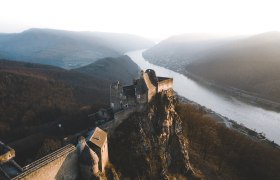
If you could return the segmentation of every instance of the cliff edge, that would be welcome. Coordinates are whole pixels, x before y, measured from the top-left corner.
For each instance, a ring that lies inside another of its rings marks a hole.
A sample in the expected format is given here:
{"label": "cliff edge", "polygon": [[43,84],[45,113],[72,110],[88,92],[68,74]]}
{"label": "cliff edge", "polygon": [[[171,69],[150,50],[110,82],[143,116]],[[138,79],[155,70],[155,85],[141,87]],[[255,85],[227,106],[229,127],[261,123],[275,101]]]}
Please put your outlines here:
{"label": "cliff edge", "polygon": [[144,179],[166,179],[174,177],[181,179],[197,179],[189,161],[188,150],[188,140],[183,136],[182,129],[182,122],[175,109],[177,101],[173,94],[173,90],[169,90],[157,94],[147,106],[146,110],[142,112],[133,114],[117,128],[110,138],[109,144],[111,163],[115,165],[117,171],[121,178]]}

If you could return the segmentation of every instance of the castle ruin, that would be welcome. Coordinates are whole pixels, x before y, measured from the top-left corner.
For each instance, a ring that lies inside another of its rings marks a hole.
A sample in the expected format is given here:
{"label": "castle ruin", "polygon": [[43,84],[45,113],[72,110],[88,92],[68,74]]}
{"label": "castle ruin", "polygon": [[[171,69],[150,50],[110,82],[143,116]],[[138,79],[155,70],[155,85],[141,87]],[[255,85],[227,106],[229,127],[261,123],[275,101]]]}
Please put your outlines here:
{"label": "castle ruin", "polygon": [[90,130],[86,139],[83,137],[79,137],[79,141],[77,145],[78,154],[79,158],[79,166],[81,174],[84,179],[91,179],[99,176],[99,172],[103,173],[105,172],[105,168],[109,161],[108,150],[107,133],[98,127],[97,127],[93,130],[91,132]]}
{"label": "castle ruin", "polygon": [[119,81],[112,84],[110,88],[110,105],[114,112],[118,112],[119,111],[124,110],[130,107],[134,107],[138,105],[145,104],[146,104],[151,101],[154,96],[158,93],[172,88],[173,86],[173,78],[163,77],[157,77],[155,71],[151,69],[147,69],[145,72],[142,70],[139,78],[134,80],[132,85],[124,86]]}
{"label": "castle ruin", "polygon": [[[94,117],[103,119],[105,121],[101,125],[102,129],[98,127],[88,132],[86,138],[80,136],[76,148],[73,144],[69,144],[21,168],[13,159],[15,156],[15,151],[0,141],[0,179],[53,179],[77,179],[79,175],[83,177],[83,179],[92,179],[100,177],[100,173],[104,173],[106,166],[109,162],[107,133],[110,133],[130,115],[134,112],[140,111],[160,92],[167,91],[173,87],[173,79],[166,77],[157,77],[155,71],[151,69],[147,69],[145,72],[141,71],[140,77],[134,80],[132,85],[124,86],[119,81],[110,85],[110,109],[102,109],[97,113],[89,115]],[[104,129],[108,132],[101,130]]]}
{"label": "castle ruin", "polygon": [[27,165],[22,167],[14,161],[15,151],[11,148],[0,141],[0,179],[2,180],[37,179],[45,180],[54,179],[66,179],[73,180],[77,179],[81,177],[86,180],[89,179],[98,179],[101,173],[105,173],[105,168],[109,161],[108,150],[107,133],[98,127],[97,127],[93,130],[88,132],[87,139],[81,136],[76,147],[72,144],[68,144],[45,156],[39,159],[38,159]]}

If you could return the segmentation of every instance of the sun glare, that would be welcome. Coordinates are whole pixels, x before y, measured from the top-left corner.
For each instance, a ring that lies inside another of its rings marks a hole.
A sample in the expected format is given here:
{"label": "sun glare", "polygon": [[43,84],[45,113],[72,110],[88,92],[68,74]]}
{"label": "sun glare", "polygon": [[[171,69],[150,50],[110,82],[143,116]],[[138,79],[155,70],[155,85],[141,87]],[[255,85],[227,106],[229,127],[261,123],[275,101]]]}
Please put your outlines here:
{"label": "sun glare", "polygon": [[18,32],[32,27],[62,29],[80,31],[98,31],[128,33],[141,35],[147,37],[160,37],[164,38],[171,35],[185,33],[197,33],[201,32],[216,33],[238,33],[240,34],[255,33],[267,31],[280,30],[280,25],[278,21],[280,14],[278,7],[277,1],[250,1],[234,0],[236,1],[219,0],[214,0],[210,1],[202,0],[169,0],[165,1],[159,0],[143,0],[139,1],[123,0],[104,0],[100,1],[84,0],[75,1],[63,0],[58,1],[52,0],[45,1],[37,0],[10,0],[1,2],[0,23],[0,32]]}

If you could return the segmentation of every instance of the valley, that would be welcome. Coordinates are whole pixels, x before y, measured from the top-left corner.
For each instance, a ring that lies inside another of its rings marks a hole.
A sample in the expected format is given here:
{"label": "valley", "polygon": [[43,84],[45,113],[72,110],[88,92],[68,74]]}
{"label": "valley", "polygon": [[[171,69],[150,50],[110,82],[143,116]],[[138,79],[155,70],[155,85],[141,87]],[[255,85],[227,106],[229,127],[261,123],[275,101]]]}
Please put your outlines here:
{"label": "valley", "polygon": [[[190,67],[195,68],[196,62],[173,58],[177,55],[181,57],[192,57],[175,52],[166,59],[164,52],[161,58],[148,56],[145,50],[123,49],[119,46],[117,56],[109,54],[103,58],[85,61],[81,57],[75,66],[47,65],[39,60],[28,62],[20,60],[0,60],[0,96],[1,100],[0,127],[0,138],[17,151],[17,155],[15,159],[21,166],[25,166],[23,172],[28,168],[30,162],[39,162],[46,163],[43,158],[50,157],[57,153],[72,152],[76,150],[75,146],[82,135],[85,137],[98,126],[108,134],[109,161],[105,171],[101,169],[97,177],[115,179],[129,178],[156,179],[169,178],[210,179],[241,178],[262,179],[268,177],[272,179],[279,177],[278,168],[280,136],[278,129],[280,128],[280,114],[272,108],[270,101],[263,98],[247,100],[256,96],[245,97],[246,91],[238,91],[229,92],[226,86],[205,78],[185,68]],[[188,50],[194,58],[199,51],[224,45],[237,39],[217,40],[196,45],[204,47],[196,51],[192,49]],[[116,98],[112,98],[112,89],[115,84],[119,87],[124,87],[123,91],[115,91]],[[261,102],[269,108],[262,108],[256,101]],[[162,77],[170,77],[167,84],[161,83],[167,78]],[[148,102],[145,101],[145,94],[136,93],[147,93]],[[71,166],[76,167],[78,162],[72,162]],[[76,169],[70,175],[76,177]],[[156,72],[160,77],[153,78]],[[236,99],[236,92],[240,94]],[[279,106],[275,103],[275,110]],[[144,47],[149,49],[149,44]],[[144,81],[147,85],[141,85]],[[59,174],[63,177],[67,174]],[[51,170],[56,171],[52,166]]]}
{"label": "valley", "polygon": [[202,82],[211,86],[215,86],[220,89],[241,97],[240,99],[247,99],[248,102],[258,103],[264,107],[270,107],[274,110],[279,110],[280,105],[279,92],[280,85],[279,82],[280,73],[278,56],[280,55],[278,49],[280,36],[279,32],[269,32],[250,36],[220,37],[202,34],[194,35],[182,35],[173,37],[161,42],[143,53],[144,57],[153,63],[159,65],[172,69],[198,81]]}
{"label": "valley", "polygon": [[209,86],[205,86],[191,79],[184,75],[163,67],[149,63],[142,55],[143,50],[139,50],[141,51],[136,51],[127,53],[128,56],[134,61],[143,69],[148,68],[152,68],[156,70],[159,75],[166,75],[170,76],[174,78],[174,89],[178,94],[207,108],[210,109],[219,114],[235,121],[246,126],[247,127],[254,130],[254,129],[258,132],[263,132],[269,140],[274,141],[279,144],[280,142],[280,135],[278,130],[280,127],[280,113],[275,111],[265,109],[255,104],[255,105],[241,101],[227,93],[220,91],[215,88],[209,88]]}

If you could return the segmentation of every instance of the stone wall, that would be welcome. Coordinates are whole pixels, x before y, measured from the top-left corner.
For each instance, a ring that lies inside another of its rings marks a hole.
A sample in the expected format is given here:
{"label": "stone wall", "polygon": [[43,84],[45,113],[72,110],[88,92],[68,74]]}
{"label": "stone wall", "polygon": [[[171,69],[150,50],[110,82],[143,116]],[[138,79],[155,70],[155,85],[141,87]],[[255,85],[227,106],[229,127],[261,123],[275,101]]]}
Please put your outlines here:
{"label": "stone wall", "polygon": [[166,90],[174,88],[173,87],[173,79],[172,78],[168,78],[168,79],[163,80],[158,83],[158,92],[159,92]]}
{"label": "stone wall", "polygon": [[157,89],[156,86],[153,85],[148,74],[146,72],[143,76],[144,79],[147,87],[148,89],[148,101],[149,103],[156,94],[157,93],[156,90]]}
{"label": "stone wall", "polygon": [[121,103],[119,102],[124,101],[124,97],[122,96],[123,92],[123,88],[122,84],[118,83],[116,84],[112,84],[110,88],[110,101],[111,105],[110,103],[111,109],[112,107],[114,111],[117,111],[122,108]]}
{"label": "stone wall", "polygon": [[128,108],[128,109],[123,110],[118,112],[114,114],[114,120],[110,121],[106,123],[99,127],[102,129],[106,131],[110,135],[114,130],[116,128],[126,119],[133,113],[135,112],[139,112],[143,110],[146,106],[147,105],[136,105],[138,106]]}
{"label": "stone wall", "polygon": [[78,178],[78,157],[76,149],[77,148],[73,145],[69,144],[46,156],[38,160],[33,162],[27,166],[23,167],[23,172],[19,175],[13,178],[13,180],[25,179],[29,180],[30,179],[50,180],[52,179],[63,180],[67,179],[68,180],[73,180]]}
{"label": "stone wall", "polygon": [[102,162],[103,167],[102,168],[104,169],[102,169],[104,172],[105,167],[108,163],[109,162],[108,147],[108,142],[106,137],[106,140],[104,144],[104,145],[101,150],[102,156],[101,160]]}

